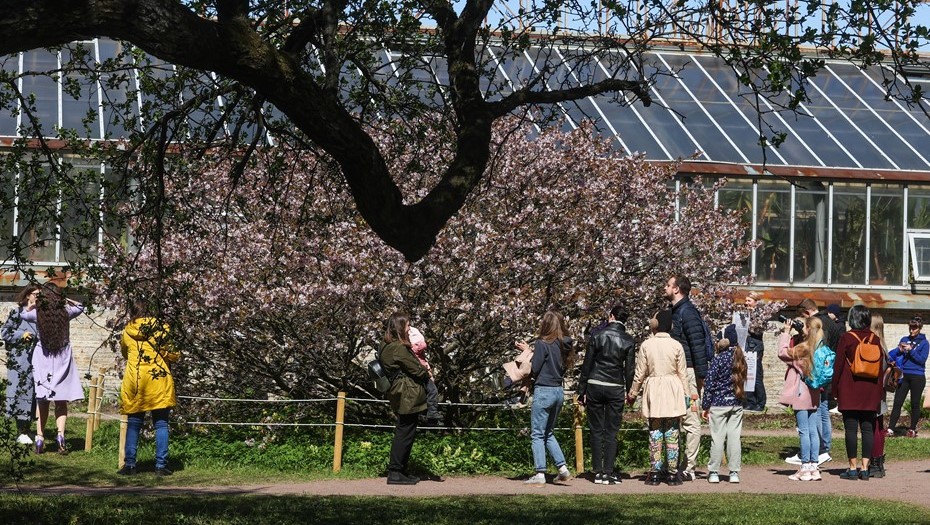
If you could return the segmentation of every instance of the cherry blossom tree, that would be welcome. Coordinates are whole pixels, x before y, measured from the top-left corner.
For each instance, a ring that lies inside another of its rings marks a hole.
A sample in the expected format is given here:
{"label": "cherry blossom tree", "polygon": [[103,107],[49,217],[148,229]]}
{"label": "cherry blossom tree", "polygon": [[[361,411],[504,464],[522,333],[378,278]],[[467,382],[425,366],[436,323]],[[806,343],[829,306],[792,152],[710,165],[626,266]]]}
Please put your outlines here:
{"label": "cherry blossom tree", "polygon": [[[74,188],[47,138],[62,139],[75,149],[104,118],[118,129],[99,139],[127,140],[107,155],[132,157],[142,149],[163,158],[172,141],[202,141],[201,150],[227,146],[247,159],[271,131],[277,142],[299,150],[320,148],[336,163],[361,217],[377,235],[412,262],[425,256],[446,224],[481,184],[492,156],[492,130],[496,122],[512,114],[561,115],[560,105],[605,93],[617,104],[650,104],[657,77],[671,74],[650,51],[661,46],[690,44],[725,60],[757,109],[759,144],[783,141],[785,132],[766,123],[777,122],[761,100],[768,97],[775,110],[795,111],[807,99],[807,81],[825,66],[824,57],[842,58],[861,66],[889,63],[884,84],[888,94],[927,110],[926,95],[898,72],[927,69],[928,28],[914,17],[923,0],[870,0],[786,2],[619,1],[363,0],[96,0],[92,2],[62,2],[58,0],[8,0],[0,12],[0,55],[43,48],[54,48],[49,70],[16,74],[18,57],[0,65],[0,105],[23,122],[18,136],[35,139],[45,150],[54,185],[61,193]],[[386,116],[413,123],[425,112],[441,112],[453,122],[449,139],[454,144],[432,186],[411,199],[371,132]],[[35,102],[47,94],[21,90],[22,78],[36,75],[90,108],[81,121],[56,130],[57,119],[40,111]],[[106,58],[94,56],[83,42],[102,36],[119,41],[119,51]],[[512,82],[500,79],[493,54],[520,71]],[[238,182],[242,166],[230,163],[229,181]],[[106,108],[98,115],[94,103],[99,93],[106,97]],[[15,238],[11,251],[21,252],[23,238]]]}
{"label": "cherry blossom tree", "polygon": [[[630,327],[640,335],[648,317],[667,304],[661,292],[667,277],[681,271],[694,277],[695,299],[710,317],[727,318],[736,286],[747,282],[739,268],[753,246],[742,242],[744,227],[738,213],[714,207],[714,191],[726,181],[684,181],[675,195],[675,164],[655,165],[615,151],[588,126],[569,133],[506,121],[494,129],[499,149],[479,187],[441,234],[434,249],[420,261],[411,263],[367,229],[340,180],[338,167],[328,156],[293,155],[285,164],[257,155],[236,187],[225,185],[226,161],[168,165],[164,193],[172,209],[161,226],[145,220],[144,201],[129,203],[122,211],[133,226],[130,244],[117,237],[105,249],[107,263],[100,290],[112,306],[140,294],[152,298],[184,343],[187,355],[177,373],[188,392],[236,396],[331,397],[337,390],[376,397],[361,365],[380,344],[383,320],[394,310],[407,310],[427,339],[441,394],[449,401],[492,401],[505,397],[491,382],[514,352],[514,339],[532,336],[542,312],[557,306],[569,318],[573,334],[583,340],[586,325],[599,322],[613,304],[621,304],[631,312]],[[411,142],[402,132],[376,134],[405,193],[416,199],[437,180],[452,146],[441,120],[428,127],[430,135]]]}

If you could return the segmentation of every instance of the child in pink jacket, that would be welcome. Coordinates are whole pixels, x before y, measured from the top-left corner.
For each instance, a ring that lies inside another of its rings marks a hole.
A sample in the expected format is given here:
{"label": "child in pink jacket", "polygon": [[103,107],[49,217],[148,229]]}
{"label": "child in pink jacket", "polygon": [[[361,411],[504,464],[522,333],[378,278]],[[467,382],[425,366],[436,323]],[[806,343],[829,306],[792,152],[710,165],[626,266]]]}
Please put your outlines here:
{"label": "child in pink jacket", "polygon": [[432,369],[426,358],[426,353],[427,345],[424,337],[420,331],[410,325],[408,333],[412,351],[423,366],[429,373],[429,378],[426,385],[427,403],[426,423],[430,426],[442,426],[443,422],[442,417],[438,410],[438,390],[434,381]]}

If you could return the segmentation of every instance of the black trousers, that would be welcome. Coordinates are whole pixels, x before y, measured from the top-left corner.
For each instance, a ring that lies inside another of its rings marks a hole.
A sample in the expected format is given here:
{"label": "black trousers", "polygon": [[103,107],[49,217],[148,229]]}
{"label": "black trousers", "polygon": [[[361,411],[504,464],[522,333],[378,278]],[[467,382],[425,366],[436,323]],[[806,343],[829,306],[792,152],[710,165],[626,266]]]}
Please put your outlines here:
{"label": "black trousers", "polygon": [[592,384],[588,384],[585,394],[587,399],[586,406],[591,434],[590,439],[594,473],[612,474],[614,470],[617,451],[617,436],[622,416],[625,398],[623,387],[617,387]]}
{"label": "black trousers", "polygon": [[895,429],[905,400],[909,392],[911,399],[910,422],[909,429],[916,430],[922,409],[921,397],[926,384],[926,379],[924,375],[912,374],[904,374],[901,383],[895,393],[893,405],[888,428]]}
{"label": "black trousers", "polygon": [[876,415],[876,411],[857,411],[854,410],[842,412],[845,430],[845,443],[847,451],[847,459],[857,458],[858,434],[861,429],[862,441],[862,457],[867,458],[871,458],[874,441],[874,423]]}
{"label": "black trousers", "polygon": [[398,416],[391,448],[390,453],[390,461],[388,467],[388,471],[406,472],[409,459],[416,433],[418,420],[420,413],[404,414]]}

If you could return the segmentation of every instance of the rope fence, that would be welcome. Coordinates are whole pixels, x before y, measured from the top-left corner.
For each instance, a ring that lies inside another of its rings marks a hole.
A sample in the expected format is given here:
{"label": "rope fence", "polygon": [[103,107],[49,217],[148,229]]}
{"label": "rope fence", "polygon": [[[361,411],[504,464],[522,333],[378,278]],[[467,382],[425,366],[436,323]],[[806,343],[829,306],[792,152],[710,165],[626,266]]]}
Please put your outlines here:
{"label": "rope fence", "polygon": [[[345,402],[388,404],[387,400],[363,398],[348,398],[345,392],[339,392],[336,397],[313,399],[265,399],[225,398],[201,396],[177,396],[178,399],[230,403],[262,403],[279,404],[336,403],[335,421],[330,423],[246,422],[203,421],[181,421],[183,425],[194,426],[265,427],[330,427],[335,428],[333,471],[340,472],[342,465],[343,439],[343,428],[393,429],[396,425],[355,423],[345,421]],[[104,387],[104,369],[99,374],[91,379],[89,389],[87,435],[85,446],[86,451],[91,450],[94,431],[99,428],[101,416],[107,419],[117,419],[101,413],[101,405],[106,391]],[[576,471],[584,471],[582,407],[575,401],[567,401],[573,408],[573,423],[571,427],[557,427],[556,430],[567,431],[574,430]],[[527,408],[527,404],[505,403],[455,403],[447,402],[440,405],[448,407],[493,408],[507,409],[512,411]],[[491,432],[510,431],[525,431],[527,427],[479,427],[457,428],[446,426],[418,426],[423,430],[487,431]],[[127,427],[127,415],[120,416],[119,458],[118,463],[121,469],[124,465],[124,451]],[[621,432],[642,432],[642,429],[620,429]]]}

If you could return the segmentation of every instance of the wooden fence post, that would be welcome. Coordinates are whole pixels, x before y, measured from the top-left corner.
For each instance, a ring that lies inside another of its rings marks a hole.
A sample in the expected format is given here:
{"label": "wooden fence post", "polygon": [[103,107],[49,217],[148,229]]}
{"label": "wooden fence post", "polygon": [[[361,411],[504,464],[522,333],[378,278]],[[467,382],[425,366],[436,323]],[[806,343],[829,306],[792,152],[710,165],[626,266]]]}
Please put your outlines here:
{"label": "wooden fence post", "polygon": [[98,390],[99,376],[96,376],[91,379],[89,389],[89,395],[87,413],[88,413],[85,437],[85,451],[90,451],[92,448],[93,435],[95,428],[95,424]]}
{"label": "wooden fence post", "polygon": [[120,418],[119,448],[118,453],[118,469],[122,469],[125,462],[125,452],[126,436],[128,428],[128,416],[124,414]]}
{"label": "wooden fence post", "polygon": [[101,415],[101,409],[104,396],[105,370],[104,368],[99,368],[97,399],[95,407],[94,424],[94,431],[99,430]]}
{"label": "wooden fence post", "polygon": [[334,459],[333,462],[333,472],[341,471],[343,439],[344,417],[346,393],[341,391],[337,395],[336,419],[335,428]]}
{"label": "wooden fence post", "polygon": [[577,396],[574,401],[574,407],[573,414],[575,441],[576,471],[576,475],[584,472],[584,455],[583,432],[582,428],[583,420],[583,413],[581,405],[578,402]]}

